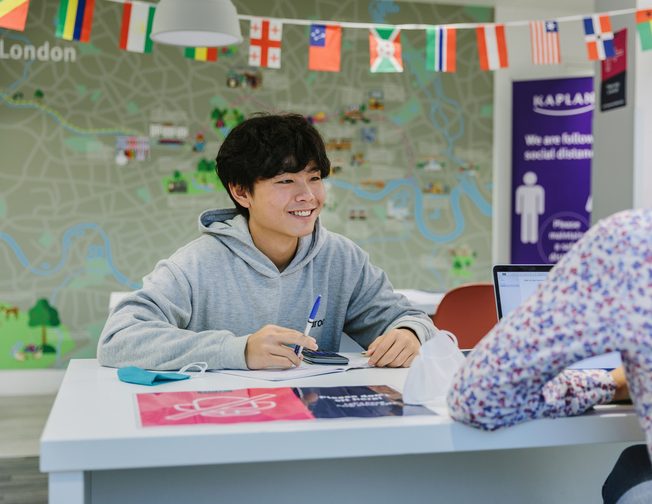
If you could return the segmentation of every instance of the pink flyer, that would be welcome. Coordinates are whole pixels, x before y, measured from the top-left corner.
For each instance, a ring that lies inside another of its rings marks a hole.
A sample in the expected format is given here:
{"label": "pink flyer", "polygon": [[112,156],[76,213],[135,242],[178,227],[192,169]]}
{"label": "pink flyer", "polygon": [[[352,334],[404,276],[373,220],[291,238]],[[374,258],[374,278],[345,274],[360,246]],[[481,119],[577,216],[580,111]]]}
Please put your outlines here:
{"label": "pink flyer", "polygon": [[181,425],[210,424],[225,424],[249,422],[261,422],[285,420],[301,420],[314,418],[311,412],[295,394],[291,388],[254,388],[229,391],[216,391],[200,392],[196,391],[151,393],[137,394],[137,402],[142,427]]}

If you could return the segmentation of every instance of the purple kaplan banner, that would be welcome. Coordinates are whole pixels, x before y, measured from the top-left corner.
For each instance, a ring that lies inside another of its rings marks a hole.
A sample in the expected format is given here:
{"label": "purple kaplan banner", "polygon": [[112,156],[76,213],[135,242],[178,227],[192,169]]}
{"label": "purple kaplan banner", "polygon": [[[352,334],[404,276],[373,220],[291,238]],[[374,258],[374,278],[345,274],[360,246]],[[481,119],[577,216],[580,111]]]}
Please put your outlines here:
{"label": "purple kaplan banner", "polygon": [[592,118],[595,100],[592,77],[513,82],[512,193],[511,262],[517,264],[556,263],[571,246],[580,238],[590,225],[591,199],[591,162],[593,151]]}

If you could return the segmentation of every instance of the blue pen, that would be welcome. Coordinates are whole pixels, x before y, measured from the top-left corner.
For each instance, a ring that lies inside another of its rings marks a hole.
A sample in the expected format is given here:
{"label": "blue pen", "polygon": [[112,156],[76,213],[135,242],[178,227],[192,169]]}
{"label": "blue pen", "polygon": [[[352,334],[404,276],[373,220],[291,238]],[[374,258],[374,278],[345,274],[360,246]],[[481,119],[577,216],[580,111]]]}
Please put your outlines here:
{"label": "blue pen", "polygon": [[[304,335],[309,335],[309,332],[316,317],[319,309],[321,299],[321,295],[318,295],[314,303],[311,311],[308,318],[307,324],[304,331]],[[301,355],[302,349],[303,351],[303,346],[295,345],[294,351],[296,355]]]}

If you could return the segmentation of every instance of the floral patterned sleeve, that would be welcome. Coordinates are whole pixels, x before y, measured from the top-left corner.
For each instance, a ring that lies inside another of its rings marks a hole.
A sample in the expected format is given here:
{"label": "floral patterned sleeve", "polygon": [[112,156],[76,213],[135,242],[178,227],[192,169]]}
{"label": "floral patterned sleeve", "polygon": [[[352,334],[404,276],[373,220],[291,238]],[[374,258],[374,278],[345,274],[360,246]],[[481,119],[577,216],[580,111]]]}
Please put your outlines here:
{"label": "floral patterned sleeve", "polygon": [[535,418],[564,416],[580,414],[596,404],[611,401],[615,392],[615,384],[609,373],[603,370],[585,371],[565,370],[568,366],[582,359],[612,351],[620,351],[633,400],[642,425],[650,441],[652,430],[652,210],[622,212],[598,223],[564,256],[530,299],[498,324],[476,347],[456,374],[448,396],[449,412],[454,419],[489,431]]}

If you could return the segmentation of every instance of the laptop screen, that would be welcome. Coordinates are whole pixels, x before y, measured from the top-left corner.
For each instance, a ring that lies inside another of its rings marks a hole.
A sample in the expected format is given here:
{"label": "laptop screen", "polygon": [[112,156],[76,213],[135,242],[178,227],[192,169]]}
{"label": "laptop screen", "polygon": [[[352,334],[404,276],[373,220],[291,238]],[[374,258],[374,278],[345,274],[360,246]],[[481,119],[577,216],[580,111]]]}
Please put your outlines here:
{"label": "laptop screen", "polygon": [[[546,278],[553,265],[495,265],[493,270],[494,289],[499,320],[505,316],[528,299]],[[612,369],[621,365],[621,360],[619,351],[593,357],[577,362],[569,367],[569,369]]]}
{"label": "laptop screen", "polygon": [[534,293],[539,284],[545,280],[548,273],[553,265],[496,265],[493,269],[494,287],[498,317],[499,319],[506,315],[521,304]]}

